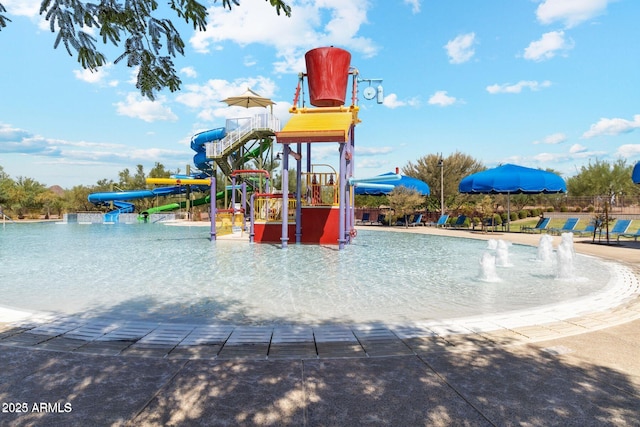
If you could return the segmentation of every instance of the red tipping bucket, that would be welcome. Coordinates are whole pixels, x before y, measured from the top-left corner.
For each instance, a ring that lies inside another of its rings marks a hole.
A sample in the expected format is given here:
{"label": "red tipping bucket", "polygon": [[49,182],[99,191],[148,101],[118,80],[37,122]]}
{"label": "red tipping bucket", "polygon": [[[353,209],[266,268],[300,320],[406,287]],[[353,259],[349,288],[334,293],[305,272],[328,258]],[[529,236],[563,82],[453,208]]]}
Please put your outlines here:
{"label": "red tipping bucket", "polygon": [[339,48],[331,47],[324,47],[311,50],[305,54],[305,58],[310,96],[310,102],[313,106],[320,107],[334,107],[344,105],[345,103],[351,55],[348,51]]}

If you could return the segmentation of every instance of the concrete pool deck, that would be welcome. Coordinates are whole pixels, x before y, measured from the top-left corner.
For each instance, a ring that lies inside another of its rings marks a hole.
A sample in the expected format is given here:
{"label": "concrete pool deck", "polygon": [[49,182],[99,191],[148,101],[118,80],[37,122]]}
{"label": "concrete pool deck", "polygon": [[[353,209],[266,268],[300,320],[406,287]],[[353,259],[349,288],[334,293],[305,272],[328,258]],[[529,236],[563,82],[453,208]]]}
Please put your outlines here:
{"label": "concrete pool deck", "polygon": [[[302,328],[236,328],[230,332],[222,327],[198,330],[184,325],[123,324],[105,318],[104,323],[55,318],[32,324],[6,321],[0,325],[0,425],[325,425],[346,426],[369,425],[640,425],[640,299],[636,293],[640,274],[640,247],[633,242],[611,246],[587,244],[576,238],[576,251],[622,263],[629,270],[627,291],[611,296],[616,304],[596,306],[573,318],[554,319],[538,313],[524,321],[510,319],[511,323],[495,329],[479,321],[460,330],[458,325],[424,325],[424,330],[336,325]],[[396,232],[427,233],[480,238],[500,238],[516,243],[536,245],[540,236],[515,233],[478,234],[467,231],[417,227],[408,229],[394,228]]]}

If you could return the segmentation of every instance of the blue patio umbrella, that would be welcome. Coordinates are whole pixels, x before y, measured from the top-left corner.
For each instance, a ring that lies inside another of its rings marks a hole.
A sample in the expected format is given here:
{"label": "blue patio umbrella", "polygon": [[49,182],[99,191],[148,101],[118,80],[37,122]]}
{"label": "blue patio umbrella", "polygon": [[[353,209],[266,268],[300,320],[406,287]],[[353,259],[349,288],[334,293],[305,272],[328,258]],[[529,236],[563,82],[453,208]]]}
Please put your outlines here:
{"label": "blue patio umbrella", "polygon": [[[356,195],[385,195],[390,193],[396,186],[402,186],[416,191],[425,196],[430,195],[430,189],[427,183],[415,178],[403,175],[402,174],[398,180],[396,173],[390,172],[373,177],[369,183],[366,178],[364,179],[356,180],[355,188],[354,190]],[[386,175],[390,176],[388,180],[383,179]]]}
{"label": "blue patio umbrella", "polygon": [[632,176],[633,183],[640,184],[640,161],[638,162],[637,162],[633,169]]}
{"label": "blue patio umbrella", "polygon": [[[481,194],[513,194],[566,193],[566,183],[561,177],[553,173],[537,169],[529,168],[511,164],[506,164],[501,166],[472,174],[462,179],[459,185],[459,191],[462,193]],[[508,225],[510,220],[510,214],[509,197],[508,200]]]}

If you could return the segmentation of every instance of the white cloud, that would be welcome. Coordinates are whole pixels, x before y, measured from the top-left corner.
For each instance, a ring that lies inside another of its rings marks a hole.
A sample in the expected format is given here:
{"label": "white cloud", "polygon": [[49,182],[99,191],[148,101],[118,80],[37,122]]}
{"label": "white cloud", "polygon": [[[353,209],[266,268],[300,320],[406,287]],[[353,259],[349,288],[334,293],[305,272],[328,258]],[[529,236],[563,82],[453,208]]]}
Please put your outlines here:
{"label": "white cloud", "polygon": [[587,151],[587,147],[584,146],[580,144],[575,144],[570,147],[569,152],[571,154],[583,153]]}
{"label": "white cloud", "polygon": [[249,55],[247,56],[245,56],[243,60],[243,65],[245,65],[247,67],[251,67],[257,64],[258,62],[253,56]]}
{"label": "white cloud", "polygon": [[[73,70],[73,75],[79,80],[92,84],[104,84],[108,76],[113,65],[112,63],[108,63],[94,71],[87,69],[79,69]],[[113,80],[105,83],[111,86],[117,86],[118,82]]]}
{"label": "white cloud", "polygon": [[536,11],[536,15],[539,22],[543,24],[550,24],[558,21],[564,23],[565,26],[569,28],[577,25],[603,13],[606,9],[611,0],[544,0],[538,7]]}
{"label": "white cloud", "polygon": [[396,94],[392,93],[384,97],[383,104],[385,106],[389,108],[394,109],[400,107],[405,106],[408,104],[406,102],[398,100],[398,99]]}
{"label": "white cloud", "polygon": [[475,33],[468,33],[457,36],[455,39],[449,41],[444,47],[449,57],[449,62],[453,64],[458,64],[466,62],[472,58],[475,53],[473,46],[475,42]]}
{"label": "white cloud", "polygon": [[379,169],[386,166],[390,163],[387,157],[376,158],[368,157],[367,158],[356,160],[356,169]]}
{"label": "white cloud", "polygon": [[528,88],[532,91],[536,91],[542,88],[550,87],[552,83],[547,80],[542,82],[532,81],[521,81],[515,84],[496,84],[485,87],[490,94],[507,93],[521,93],[524,88]]}
{"label": "white cloud", "polygon": [[535,61],[541,61],[551,59],[559,52],[567,51],[573,48],[574,44],[572,40],[565,40],[565,36],[564,31],[552,31],[542,35],[541,39],[536,41],[531,42],[527,48],[525,48],[523,56],[525,59]]}
{"label": "white cloud", "polygon": [[[304,72],[304,60],[300,59],[306,51],[314,47],[331,45],[359,53],[366,57],[374,56],[379,48],[368,38],[358,36],[359,29],[367,23],[367,12],[371,5],[368,0],[318,0],[296,4],[291,17],[278,16],[269,2],[258,2],[249,7],[238,7],[233,9],[232,13],[221,12],[219,6],[214,6],[210,11],[210,21],[205,32],[196,32],[190,41],[194,49],[201,52],[207,52],[228,41],[243,46],[254,43],[273,47],[276,51],[275,57],[279,59],[274,64],[275,72]],[[330,16],[327,22],[321,21],[324,16]]]}
{"label": "white cloud", "polygon": [[157,97],[155,101],[144,98],[138,93],[132,92],[127,94],[126,101],[114,104],[117,108],[117,114],[126,116],[143,120],[147,122],[162,121],[174,121],[179,118],[172,112],[170,108],[164,105],[166,101],[166,97],[161,95]]}
{"label": "white cloud", "polygon": [[[246,109],[239,107],[230,107],[221,101],[232,96],[236,96],[242,94],[249,88],[256,92],[263,97],[272,98],[276,90],[276,85],[274,81],[266,77],[259,76],[255,77],[238,79],[231,82],[220,79],[211,79],[203,84],[188,84],[183,87],[180,93],[176,95],[175,100],[180,103],[194,110],[200,110],[197,118],[209,122],[221,118],[242,117],[246,115]],[[289,104],[278,102],[274,107],[274,113],[282,119],[284,117],[277,114],[288,114]]]}
{"label": "white cloud", "polygon": [[602,118],[596,123],[592,125],[589,130],[582,135],[583,138],[590,138],[603,135],[618,135],[622,133],[628,133],[640,127],[640,114],[634,116],[633,120],[628,120],[620,118]]}
{"label": "white cloud", "polygon": [[198,75],[196,71],[193,67],[189,66],[187,67],[181,68],[179,72],[185,76],[191,78],[196,78]]}
{"label": "white cloud", "polygon": [[557,163],[580,159],[583,159],[593,157],[599,157],[607,155],[607,153],[603,151],[590,151],[585,147],[579,144],[575,144],[566,152],[552,153],[544,152],[533,156],[533,160],[544,164],[548,167],[552,163]]}
{"label": "white cloud", "polygon": [[410,6],[411,6],[412,12],[414,14],[416,14],[420,12],[421,8],[421,0],[403,0],[404,3]]}
{"label": "white cloud", "polygon": [[543,163],[547,163],[555,161],[564,160],[566,159],[566,154],[564,153],[550,153],[544,152],[538,154],[534,156],[533,157],[534,160]]}
{"label": "white cloud", "polygon": [[361,145],[357,145],[355,149],[357,156],[375,156],[388,154],[393,151],[393,147],[388,146],[380,147],[364,147]]}
{"label": "white cloud", "polygon": [[444,107],[444,106],[448,106],[452,105],[457,102],[457,98],[447,95],[447,91],[437,91],[429,98],[428,103],[431,105],[436,105]]}
{"label": "white cloud", "polygon": [[0,3],[3,4],[8,14],[19,16],[24,16],[29,18],[36,19],[39,17],[39,13],[41,2],[41,0],[2,0]]}
{"label": "white cloud", "polygon": [[566,141],[567,140],[567,136],[563,133],[556,133],[547,136],[541,141],[534,141],[533,144],[551,144],[553,145],[562,143]]}
{"label": "white cloud", "polygon": [[619,146],[616,152],[616,157],[629,158],[640,156],[640,144],[625,144],[620,146]]}

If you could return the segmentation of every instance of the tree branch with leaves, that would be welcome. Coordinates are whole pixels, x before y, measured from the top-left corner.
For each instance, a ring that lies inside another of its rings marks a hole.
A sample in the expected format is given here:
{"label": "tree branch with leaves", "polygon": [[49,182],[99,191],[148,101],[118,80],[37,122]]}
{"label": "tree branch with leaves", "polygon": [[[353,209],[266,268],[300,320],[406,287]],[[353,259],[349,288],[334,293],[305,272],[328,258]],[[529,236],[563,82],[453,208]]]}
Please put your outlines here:
{"label": "tree branch with leaves", "polygon": [[[85,69],[96,71],[107,63],[106,57],[97,47],[98,39],[90,34],[87,29],[94,28],[98,29],[101,42],[106,45],[110,44],[119,47],[123,42],[124,50],[115,60],[116,64],[126,59],[127,67],[138,67],[136,87],[147,98],[154,100],[157,92],[167,88],[172,92],[180,89],[181,81],[176,72],[172,58],[184,54],[185,43],[171,20],[160,16],[157,0],[104,0],[92,3],[75,0],[45,0],[41,2],[40,13],[48,21],[51,32],[58,33],[54,42],[54,49],[62,43],[70,56],[76,56],[79,63]],[[193,26],[194,30],[206,31],[208,14],[207,7],[200,2],[193,0],[168,0],[168,5],[178,18]],[[278,15],[284,13],[287,17],[291,17],[291,7],[282,0],[267,0],[275,8]],[[0,31],[11,21],[5,14],[7,9],[0,2]],[[240,6],[239,0],[222,0],[222,6],[231,10],[233,5]]]}

